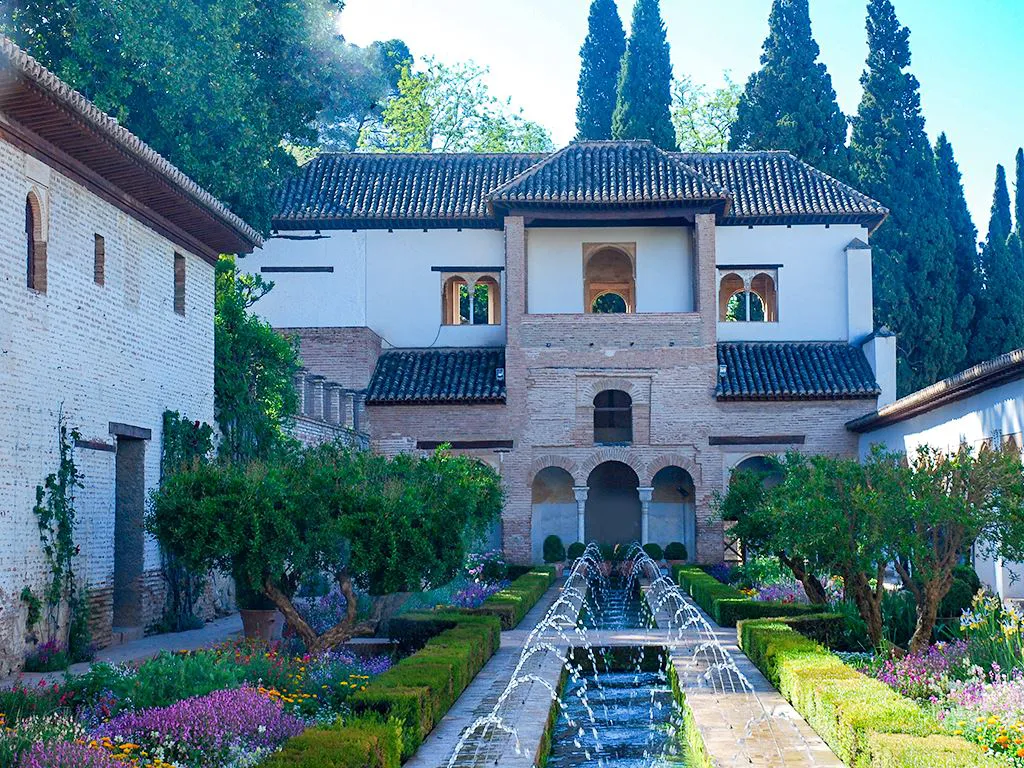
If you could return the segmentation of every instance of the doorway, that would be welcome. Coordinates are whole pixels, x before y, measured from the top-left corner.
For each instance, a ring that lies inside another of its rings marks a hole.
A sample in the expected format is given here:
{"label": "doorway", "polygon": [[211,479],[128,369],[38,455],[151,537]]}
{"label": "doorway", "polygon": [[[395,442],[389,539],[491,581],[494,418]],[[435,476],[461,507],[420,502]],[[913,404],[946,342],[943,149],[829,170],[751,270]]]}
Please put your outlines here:
{"label": "doorway", "polygon": [[588,492],[585,511],[585,526],[586,540],[607,544],[626,544],[641,539],[641,506],[638,491],[639,479],[635,471],[625,463],[610,460],[598,465],[590,474],[588,480]]}
{"label": "doorway", "polygon": [[138,627],[142,625],[141,579],[143,573],[144,555],[145,471],[145,440],[134,438],[118,436],[116,443],[115,482],[113,624],[114,628]]}

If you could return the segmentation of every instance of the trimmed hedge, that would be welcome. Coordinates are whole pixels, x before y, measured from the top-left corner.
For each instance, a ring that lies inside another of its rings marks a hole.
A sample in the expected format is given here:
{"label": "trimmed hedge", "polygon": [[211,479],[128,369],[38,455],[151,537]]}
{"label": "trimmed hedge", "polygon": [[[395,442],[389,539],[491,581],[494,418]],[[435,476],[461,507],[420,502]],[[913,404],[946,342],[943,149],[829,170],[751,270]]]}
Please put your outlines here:
{"label": "trimmed hedge", "polygon": [[274,754],[261,764],[262,768],[399,768],[401,761],[402,727],[399,721],[392,719],[387,721],[371,716],[349,718],[341,724],[324,728],[311,728],[288,741],[280,752]]}
{"label": "trimmed hedge", "polygon": [[752,600],[736,589],[721,582],[697,566],[675,565],[673,569],[673,575],[679,586],[693,598],[695,602],[721,626],[734,626],[741,620],[812,615],[821,611],[821,607],[807,604]]}
{"label": "trimmed hedge", "polygon": [[980,747],[963,739],[941,735],[940,725],[914,702],[900,695],[881,682],[857,672],[821,645],[792,628],[800,621],[754,620],[740,622],[738,632],[740,645],[753,662],[846,764],[855,768],[995,768],[1002,763],[984,755]]}
{"label": "trimmed hedge", "polygon": [[371,681],[364,690],[353,696],[350,700],[353,711],[360,714],[371,713],[401,722],[401,759],[405,760],[411,756],[500,645],[500,620],[492,616],[470,615],[454,611],[439,611],[434,613],[410,614],[392,621],[390,628],[392,634],[407,630],[415,642],[423,642],[421,650],[404,659]]}
{"label": "trimmed hedge", "polygon": [[468,614],[496,616],[500,619],[502,631],[516,627],[533,606],[537,603],[556,579],[556,569],[552,566],[535,566],[528,572],[518,577],[506,588],[486,599],[481,607],[473,609],[465,609]]}

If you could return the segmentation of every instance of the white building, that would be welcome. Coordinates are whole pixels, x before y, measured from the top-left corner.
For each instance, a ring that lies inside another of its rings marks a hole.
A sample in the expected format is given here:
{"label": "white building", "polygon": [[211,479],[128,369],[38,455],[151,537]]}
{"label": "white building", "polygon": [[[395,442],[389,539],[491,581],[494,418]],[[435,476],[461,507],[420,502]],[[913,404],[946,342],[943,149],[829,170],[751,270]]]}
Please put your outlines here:
{"label": "white building", "polygon": [[[1024,446],[1024,349],[1018,349],[969,369],[898,400],[850,423],[848,427],[860,435],[860,450],[863,457],[875,444],[911,455],[922,445],[954,452],[964,443],[976,449],[983,445],[995,446],[1008,441],[1020,449]],[[1024,598],[1024,567],[978,556],[974,561],[980,579],[1002,597]]]}
{"label": "white building", "polygon": [[81,435],[74,456],[85,482],[76,499],[79,528],[77,573],[87,582],[94,638],[101,646],[122,634],[133,637],[160,615],[164,602],[157,546],[143,534],[142,519],[147,496],[159,480],[162,414],[173,409],[188,418],[213,423],[213,363],[214,266],[219,253],[248,252],[261,241],[259,235],[173,166],[5,38],[0,38],[0,319],[0,593],[0,674],[20,664],[25,649],[27,605],[19,599],[26,585],[39,596],[49,577],[33,510],[37,485],[57,469],[58,413]]}

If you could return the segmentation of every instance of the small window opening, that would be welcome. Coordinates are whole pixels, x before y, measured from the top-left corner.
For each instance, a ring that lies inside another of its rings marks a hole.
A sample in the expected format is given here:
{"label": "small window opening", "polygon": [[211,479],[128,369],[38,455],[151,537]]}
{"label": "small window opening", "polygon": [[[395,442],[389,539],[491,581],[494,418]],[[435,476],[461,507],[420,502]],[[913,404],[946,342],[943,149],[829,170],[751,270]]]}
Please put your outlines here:
{"label": "small window opening", "polygon": [[25,211],[26,262],[26,283],[28,288],[41,293],[46,293],[47,281],[46,244],[41,235],[41,210],[37,199],[34,194],[30,193],[26,196]]}
{"label": "small window opening", "polygon": [[731,272],[721,277],[719,287],[719,320],[723,322],[778,322],[778,303],[775,279],[773,275],[760,271],[747,271],[745,272]]}
{"label": "small window opening", "polygon": [[627,305],[625,299],[619,294],[612,292],[600,294],[594,301],[591,307],[591,312],[597,314],[610,314],[627,313]]}
{"label": "small window opening", "polygon": [[501,308],[500,291],[497,281],[491,277],[480,277],[471,288],[463,277],[454,276],[445,281],[442,296],[442,322],[446,325],[497,325],[501,323]]}
{"label": "small window opening", "polygon": [[185,259],[180,253],[174,253],[174,311],[180,315],[185,315]]}
{"label": "small window opening", "polygon": [[98,285],[103,286],[105,282],[105,244],[104,237],[98,234],[94,234],[94,282]]}
{"label": "small window opening", "polygon": [[632,400],[628,393],[618,390],[606,390],[599,393],[594,400],[594,442],[600,444],[627,444],[632,442]]}

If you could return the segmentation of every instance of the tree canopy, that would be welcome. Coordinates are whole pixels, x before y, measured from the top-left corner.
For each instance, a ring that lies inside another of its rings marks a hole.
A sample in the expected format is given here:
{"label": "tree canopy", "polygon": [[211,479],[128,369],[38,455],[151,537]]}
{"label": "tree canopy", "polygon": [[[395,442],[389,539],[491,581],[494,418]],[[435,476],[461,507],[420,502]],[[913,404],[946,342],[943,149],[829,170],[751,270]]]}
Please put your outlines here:
{"label": "tree canopy", "polygon": [[842,179],[847,178],[848,158],[846,145],[847,121],[838,105],[830,76],[824,64],[818,60],[819,48],[812,35],[808,0],[774,0],[769,18],[769,35],[764,41],[760,69],[751,75],[739,100],[736,122],[731,131],[730,148],[746,150],[787,150],[813,166]]}
{"label": "tree canopy", "polygon": [[631,32],[623,58],[617,89],[617,100],[612,122],[612,135],[613,139],[638,140],[649,140],[664,150],[676,150],[675,138],[671,117],[671,98],[672,71],[665,25],[661,17],[659,0],[637,0],[633,10]]}
{"label": "tree canopy", "polygon": [[740,86],[732,81],[726,72],[724,86],[709,92],[705,86],[696,84],[687,76],[676,81],[673,86],[672,120],[679,150],[686,152],[715,152],[728,150],[732,128],[737,116],[737,106],[742,92]]}
{"label": "tree canopy", "polygon": [[358,143],[363,149],[393,152],[444,152],[467,151],[490,152],[535,152],[552,151],[553,145],[547,130],[512,110],[508,102],[501,102],[491,94],[484,80],[488,70],[471,62],[449,65],[428,57],[417,70],[408,62],[401,67],[395,94],[384,107],[379,130],[365,128]]}
{"label": "tree canopy", "polygon": [[616,104],[618,82],[622,58],[626,48],[625,32],[614,0],[593,0],[590,7],[588,23],[588,33],[580,51],[581,67],[578,84],[577,127],[577,140],[606,140],[612,138],[612,118]]}
{"label": "tree canopy", "polygon": [[955,373],[966,354],[962,331],[956,324],[957,300],[954,280],[953,231],[947,217],[933,151],[925,131],[917,79],[907,71],[910,63],[909,30],[898,22],[891,0],[869,0],[867,23],[869,51],[866,69],[861,78],[864,92],[854,124],[851,141],[852,169],[859,189],[887,206],[891,213],[872,238],[876,326],[886,325],[898,335],[898,393],[903,395]]}

